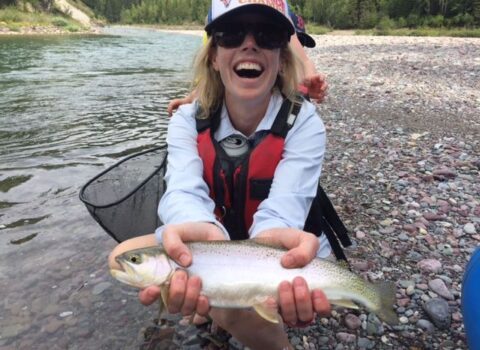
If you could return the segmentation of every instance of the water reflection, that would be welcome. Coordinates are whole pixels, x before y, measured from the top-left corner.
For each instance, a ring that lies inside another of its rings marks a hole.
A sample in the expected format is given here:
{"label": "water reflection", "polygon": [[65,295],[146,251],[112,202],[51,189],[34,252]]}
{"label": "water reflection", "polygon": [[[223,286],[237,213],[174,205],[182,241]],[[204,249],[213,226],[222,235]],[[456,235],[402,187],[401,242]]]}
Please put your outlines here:
{"label": "water reflection", "polygon": [[122,157],[161,144],[164,140],[167,122],[166,107],[171,98],[183,95],[188,91],[190,67],[196,50],[202,43],[196,36],[167,34],[149,30],[107,29],[108,36],[0,37],[0,282],[3,302],[0,306],[0,348],[50,349],[54,348],[87,349],[135,348],[141,340],[141,327],[149,324],[155,312],[139,305],[135,292],[112,281],[106,269],[106,258],[115,243],[90,218],[77,197],[79,189],[87,180]]}

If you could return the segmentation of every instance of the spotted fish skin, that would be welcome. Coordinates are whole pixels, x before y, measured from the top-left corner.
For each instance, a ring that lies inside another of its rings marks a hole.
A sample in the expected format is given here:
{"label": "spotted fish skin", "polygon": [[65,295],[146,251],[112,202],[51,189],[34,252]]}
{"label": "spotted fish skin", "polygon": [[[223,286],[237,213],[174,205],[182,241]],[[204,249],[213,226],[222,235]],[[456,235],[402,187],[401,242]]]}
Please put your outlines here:
{"label": "spotted fish skin", "polygon": [[[202,294],[208,297],[210,305],[214,307],[235,308],[256,307],[269,297],[277,298],[277,288],[282,281],[291,281],[299,275],[306,280],[310,289],[321,289],[332,304],[355,308],[359,305],[374,313],[389,324],[398,324],[398,318],[392,307],[395,302],[395,288],[393,283],[387,282],[372,284],[345,268],[332,262],[317,258],[313,259],[309,264],[302,268],[288,269],[282,267],[280,261],[286,250],[250,240],[243,241],[214,241],[186,243],[192,254],[192,264],[185,269],[189,275],[199,276],[202,281]],[[150,285],[161,285],[168,282],[173,272],[180,267],[169,258],[162,246],[156,246],[127,252],[115,258],[125,271],[112,270],[112,275],[123,282],[139,288],[144,288]]]}

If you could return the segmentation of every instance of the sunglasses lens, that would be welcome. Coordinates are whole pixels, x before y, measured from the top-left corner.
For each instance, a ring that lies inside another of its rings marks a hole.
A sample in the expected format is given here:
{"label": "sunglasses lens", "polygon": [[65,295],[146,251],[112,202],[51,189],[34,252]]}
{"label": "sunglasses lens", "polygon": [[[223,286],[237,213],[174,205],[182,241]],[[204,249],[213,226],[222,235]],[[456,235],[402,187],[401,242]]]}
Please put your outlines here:
{"label": "sunglasses lens", "polygon": [[255,30],[253,31],[255,39],[258,45],[263,48],[270,49],[274,49],[281,48],[286,46],[288,42],[288,34],[282,29],[277,27],[270,24],[259,24]]}
{"label": "sunglasses lens", "polygon": [[287,45],[289,37],[286,31],[272,24],[261,23],[259,24],[244,25],[238,24],[232,24],[228,27],[219,28],[218,30],[213,33],[213,38],[216,44],[225,48],[235,48],[240,46],[248,33],[252,33],[258,46],[265,49],[276,49],[284,47]]}
{"label": "sunglasses lens", "polygon": [[216,44],[222,47],[227,48],[235,48],[240,46],[244,40],[246,33],[239,32],[223,31],[222,32],[218,32],[214,33],[214,40]]}

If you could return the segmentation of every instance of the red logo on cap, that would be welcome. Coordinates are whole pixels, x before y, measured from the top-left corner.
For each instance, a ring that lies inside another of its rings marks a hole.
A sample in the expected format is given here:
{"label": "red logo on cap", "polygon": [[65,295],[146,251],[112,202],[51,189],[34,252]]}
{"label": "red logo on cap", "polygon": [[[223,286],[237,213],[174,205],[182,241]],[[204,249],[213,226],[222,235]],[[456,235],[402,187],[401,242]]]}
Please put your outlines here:
{"label": "red logo on cap", "polygon": [[228,7],[230,3],[231,0],[219,0],[226,6],[224,7]]}
{"label": "red logo on cap", "polygon": [[299,29],[304,30],[305,28],[305,24],[303,18],[299,16],[297,16],[297,25]]}

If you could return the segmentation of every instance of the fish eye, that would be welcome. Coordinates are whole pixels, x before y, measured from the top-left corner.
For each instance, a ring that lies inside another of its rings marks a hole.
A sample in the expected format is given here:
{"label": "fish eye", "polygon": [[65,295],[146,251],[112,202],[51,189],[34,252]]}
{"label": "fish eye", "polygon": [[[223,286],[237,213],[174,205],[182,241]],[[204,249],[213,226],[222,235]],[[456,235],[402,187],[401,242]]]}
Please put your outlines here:
{"label": "fish eye", "polygon": [[131,262],[136,264],[137,263],[141,263],[141,257],[139,255],[135,254],[133,254],[130,258],[130,260]]}

